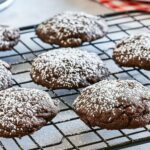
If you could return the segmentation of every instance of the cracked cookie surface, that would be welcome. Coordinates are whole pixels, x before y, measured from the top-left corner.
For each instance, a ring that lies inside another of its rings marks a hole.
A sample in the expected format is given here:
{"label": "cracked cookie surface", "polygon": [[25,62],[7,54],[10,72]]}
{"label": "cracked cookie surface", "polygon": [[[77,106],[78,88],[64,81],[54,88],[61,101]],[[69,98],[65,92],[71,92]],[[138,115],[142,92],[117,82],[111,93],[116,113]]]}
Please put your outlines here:
{"label": "cracked cookie surface", "polygon": [[138,82],[133,80],[114,80],[108,81],[104,80],[95,84],[84,89],[81,94],[74,102],[74,108],[77,113],[84,122],[91,126],[97,126],[108,129],[116,129],[133,128],[144,127],[144,126],[149,124],[150,122],[150,89],[149,89]]}
{"label": "cracked cookie surface", "polygon": [[97,54],[88,52],[84,50],[82,50],[78,48],[63,48],[55,50],[54,50],[44,53],[40,55],[36,58],[33,61],[30,74],[34,82],[35,82],[48,88],[55,89],[68,88],[79,88],[88,86],[101,80],[105,79],[109,76],[109,72],[107,68],[105,66],[103,62]]}
{"label": "cracked cookie surface", "polygon": [[150,70],[150,35],[145,33],[141,33],[141,34],[132,35],[128,37],[125,38],[119,42],[113,52],[113,57],[117,64],[122,65],[120,66],[131,67],[137,67],[145,69]]}
{"label": "cracked cookie surface", "polygon": [[65,13],[58,14],[46,21],[42,23],[37,27],[36,32],[39,38],[45,42],[47,43],[61,45],[59,46],[66,47],[73,47],[81,45],[84,42],[89,42],[98,39],[102,37],[106,34],[108,28],[104,20],[99,16],[95,16],[88,14],[80,12],[63,12]]}
{"label": "cracked cookie surface", "polygon": [[19,29],[10,27],[9,26],[1,25],[0,26],[0,51],[9,50],[10,50],[16,45],[17,45],[18,42],[20,37]]}
{"label": "cracked cookie surface", "polygon": [[51,98],[46,92],[34,89],[30,89],[15,87],[17,88],[10,88],[6,90],[0,91],[0,136],[3,137],[9,138],[10,137],[22,137],[22,136],[30,134],[39,129],[43,126],[49,121],[57,114],[58,110],[58,103],[52,100]]}

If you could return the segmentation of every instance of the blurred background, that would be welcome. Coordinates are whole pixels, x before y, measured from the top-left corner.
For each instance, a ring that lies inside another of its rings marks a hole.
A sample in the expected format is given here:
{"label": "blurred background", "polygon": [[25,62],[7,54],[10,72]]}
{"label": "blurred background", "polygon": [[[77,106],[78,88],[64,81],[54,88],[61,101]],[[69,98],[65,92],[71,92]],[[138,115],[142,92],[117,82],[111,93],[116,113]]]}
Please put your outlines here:
{"label": "blurred background", "polygon": [[71,10],[72,11],[83,11],[92,14],[96,15],[99,14],[106,14],[114,12],[118,12],[134,10],[150,11],[150,0],[0,0],[0,19],[2,22],[2,24],[5,24],[14,26],[21,27],[29,25],[37,24],[46,19],[52,16],[57,13],[62,12],[67,10],[67,11]]}
{"label": "blurred background", "polygon": [[[113,12],[111,9],[109,9],[102,5],[97,2],[90,0],[14,0],[14,2],[6,9],[0,12],[0,20],[2,21],[2,25],[3,24],[11,25],[19,27],[23,26],[36,24],[41,22],[42,21],[59,12],[66,11],[66,10],[77,11],[84,11],[93,14],[101,14]],[[8,1],[13,1],[11,0],[7,0]],[[5,0],[1,0],[1,1],[5,1]]]}

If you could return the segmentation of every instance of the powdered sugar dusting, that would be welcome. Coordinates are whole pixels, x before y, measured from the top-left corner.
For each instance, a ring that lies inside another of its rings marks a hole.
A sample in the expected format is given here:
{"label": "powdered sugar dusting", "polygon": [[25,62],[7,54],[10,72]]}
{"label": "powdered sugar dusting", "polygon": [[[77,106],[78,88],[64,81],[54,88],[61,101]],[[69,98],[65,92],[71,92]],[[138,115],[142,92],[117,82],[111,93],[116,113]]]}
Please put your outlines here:
{"label": "powdered sugar dusting", "polygon": [[134,62],[138,65],[136,66],[141,66],[145,63],[149,63],[150,66],[150,38],[149,34],[143,33],[140,34],[132,35],[120,41],[117,45],[116,49],[114,51],[114,58],[118,61],[124,64],[129,63],[127,62],[131,61],[133,62],[137,60],[139,62]]}
{"label": "powdered sugar dusting", "polygon": [[0,135],[5,137],[22,136],[33,132],[45,124],[49,118],[53,118],[56,114],[58,111],[58,107],[52,100],[49,95],[45,92],[34,89],[16,88],[12,88],[2,91],[0,91],[0,107],[1,111],[0,112]]}
{"label": "powdered sugar dusting", "polygon": [[81,12],[63,12],[65,13],[55,15],[55,16],[44,22],[38,26],[37,30],[36,30],[38,35],[43,41],[54,44],[54,43],[59,45],[68,47],[69,46],[76,46],[81,44],[82,42],[94,40],[98,38],[103,37],[107,31],[107,26],[103,19],[99,16],[95,16],[91,15]]}
{"label": "powdered sugar dusting", "polygon": [[6,89],[7,88],[11,86],[12,86],[13,82],[12,78],[12,74],[11,73],[8,69],[10,69],[9,63],[8,65],[6,62],[0,60],[0,90]]}
{"label": "powdered sugar dusting", "polygon": [[108,69],[106,68],[101,60],[98,55],[94,53],[90,53],[86,51],[78,49],[79,48],[63,48],[61,49],[53,50],[38,56],[33,62],[32,65],[31,72],[31,76],[35,82],[43,84],[46,83],[47,87],[54,88],[62,88],[69,87],[67,88],[76,87],[80,87],[80,85],[85,86],[89,85],[93,82],[97,82],[105,78],[109,75]]}
{"label": "powdered sugar dusting", "polygon": [[[85,115],[92,116],[94,117],[95,116],[102,113],[106,113],[110,111],[112,112],[115,117],[115,113],[122,107],[125,107],[130,105],[137,106],[135,105],[139,106],[142,104],[144,99],[146,100],[150,100],[150,93],[149,89],[138,82],[133,80],[113,80],[107,81],[106,79],[84,89],[80,96],[75,100],[73,105],[74,105],[76,111],[79,112],[81,112],[80,111],[85,113]],[[118,108],[118,110],[114,109],[117,108]],[[107,120],[107,118],[104,119]],[[133,108],[132,106],[131,109]]]}
{"label": "powdered sugar dusting", "polygon": [[0,49],[3,50],[8,50],[12,48],[12,47],[18,43],[20,35],[19,33],[19,29],[13,28],[8,26],[0,25]]}

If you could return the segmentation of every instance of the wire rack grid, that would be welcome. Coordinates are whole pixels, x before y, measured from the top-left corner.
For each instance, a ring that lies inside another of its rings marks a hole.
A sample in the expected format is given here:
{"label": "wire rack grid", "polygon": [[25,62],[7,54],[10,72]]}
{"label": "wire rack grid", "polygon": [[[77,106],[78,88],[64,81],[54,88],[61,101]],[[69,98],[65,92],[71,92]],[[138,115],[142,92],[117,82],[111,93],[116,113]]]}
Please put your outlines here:
{"label": "wire rack grid", "polygon": [[[45,52],[50,50],[60,48],[56,45],[51,45],[44,43],[36,36],[35,31],[35,26],[30,26],[21,28],[21,38],[19,43],[14,49],[10,51],[0,52],[0,59],[4,60],[12,65],[12,71],[14,79],[14,86],[24,87],[29,88],[35,88],[47,91],[53,99],[59,99],[61,111],[54,119],[41,129],[32,134],[33,135],[25,136],[21,139],[17,138],[12,138],[10,139],[0,138],[0,149],[9,150],[28,149],[33,150],[37,149],[44,150],[60,150],[64,149],[73,150],[78,149],[82,150],[105,149],[109,149],[118,148],[124,146],[131,146],[136,144],[145,143],[150,141],[150,126],[145,127],[132,130],[115,130],[109,131],[98,127],[94,128],[88,126],[81,121],[72,108],[72,104],[74,100],[80,93],[81,89],[74,89],[68,90],[64,89],[58,90],[49,90],[41,86],[34,84],[31,79],[29,73],[31,67],[31,63],[34,58],[41,53]],[[142,69],[136,68],[132,68],[118,67],[115,63],[112,58],[112,52],[115,45],[117,41],[125,36],[139,32],[150,32],[150,14],[142,12],[130,12],[126,13],[112,14],[104,16],[109,26],[109,31],[107,35],[103,38],[90,43],[85,43],[81,47],[88,51],[92,51],[98,54],[112,73],[110,79],[132,79],[136,80],[140,82],[144,85],[150,87],[150,72]]]}

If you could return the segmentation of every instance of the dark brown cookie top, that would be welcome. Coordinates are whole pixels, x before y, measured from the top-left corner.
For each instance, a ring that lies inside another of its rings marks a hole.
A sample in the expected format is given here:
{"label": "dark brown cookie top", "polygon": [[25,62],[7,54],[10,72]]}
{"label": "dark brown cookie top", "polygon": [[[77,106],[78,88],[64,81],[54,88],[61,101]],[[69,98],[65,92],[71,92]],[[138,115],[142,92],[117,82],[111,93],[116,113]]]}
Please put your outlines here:
{"label": "dark brown cookie top", "polygon": [[136,81],[132,80],[112,80],[110,81],[104,80],[97,83],[84,89],[79,97],[75,100],[74,104],[73,104],[76,111],[86,123],[92,126],[98,126],[109,129],[135,128],[144,126],[150,123],[150,90],[146,87],[145,87],[140,83]]}
{"label": "dark brown cookie top", "polygon": [[43,126],[49,121],[57,114],[58,110],[58,103],[54,102],[51,98],[46,92],[34,89],[18,88],[20,87],[16,88],[11,88],[6,90],[0,91],[0,110],[1,108],[0,115],[0,135],[3,137],[21,137],[25,135],[29,134],[37,130]]}
{"label": "dark brown cookie top", "polygon": [[95,16],[88,14],[80,12],[63,12],[65,13],[58,14],[46,21],[42,23],[37,27],[36,32],[39,37],[40,38],[45,42],[52,44],[56,44],[65,47],[72,47],[81,45],[84,42],[95,40],[102,37],[106,34],[108,26],[107,28],[107,26],[103,19],[99,16]]}
{"label": "dark brown cookie top", "polygon": [[10,71],[9,72],[10,66],[10,65],[5,62],[0,60],[0,90],[3,90],[11,86],[12,86],[13,82],[12,75]]}
{"label": "dark brown cookie top", "polygon": [[125,38],[118,43],[113,53],[113,56],[116,62],[121,65],[125,66],[134,67],[139,67],[145,69],[150,69],[150,35],[145,33],[146,34],[142,33],[140,34],[132,35],[128,37]]}
{"label": "dark brown cookie top", "polygon": [[20,37],[19,30],[20,29],[10,27],[8,26],[0,25],[0,50],[9,50],[13,48],[18,42]]}
{"label": "dark brown cookie top", "polygon": [[87,52],[87,51],[76,48],[60,48],[62,49],[53,50],[46,53],[40,55],[36,58],[34,60],[32,64],[31,72],[31,76],[33,80],[37,83],[52,89],[65,88],[75,88],[84,87],[92,84],[108,77],[109,73],[108,69],[104,66],[104,64],[98,55],[94,53]]}

